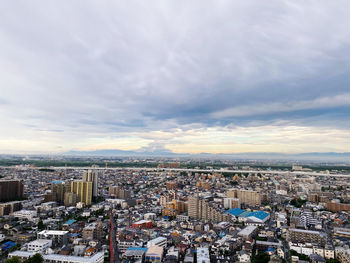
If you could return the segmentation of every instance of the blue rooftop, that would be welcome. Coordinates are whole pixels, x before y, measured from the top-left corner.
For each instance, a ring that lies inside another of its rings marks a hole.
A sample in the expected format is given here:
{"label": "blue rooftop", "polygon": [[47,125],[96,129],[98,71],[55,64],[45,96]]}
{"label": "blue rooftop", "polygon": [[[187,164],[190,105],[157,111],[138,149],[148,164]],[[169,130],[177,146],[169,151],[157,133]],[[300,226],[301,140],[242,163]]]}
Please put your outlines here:
{"label": "blue rooftop", "polygon": [[257,218],[261,220],[263,220],[270,215],[268,214],[270,213],[263,211],[257,211],[255,212],[251,212],[250,215],[246,216],[248,217],[252,216]]}
{"label": "blue rooftop", "polygon": [[71,219],[65,222],[66,225],[71,225],[77,221],[73,219]]}
{"label": "blue rooftop", "polygon": [[249,217],[250,216],[252,212],[250,211],[245,211],[238,216],[243,217]]}
{"label": "blue rooftop", "polygon": [[16,244],[17,243],[10,241],[5,242],[2,246],[2,249],[5,250],[7,250],[15,246]]}
{"label": "blue rooftop", "polygon": [[235,209],[230,209],[225,212],[228,213],[232,215],[237,216],[243,213],[245,211],[239,208],[233,208]]}
{"label": "blue rooftop", "polygon": [[52,183],[57,184],[62,184],[65,182],[60,180],[59,180],[56,180],[52,181]]}

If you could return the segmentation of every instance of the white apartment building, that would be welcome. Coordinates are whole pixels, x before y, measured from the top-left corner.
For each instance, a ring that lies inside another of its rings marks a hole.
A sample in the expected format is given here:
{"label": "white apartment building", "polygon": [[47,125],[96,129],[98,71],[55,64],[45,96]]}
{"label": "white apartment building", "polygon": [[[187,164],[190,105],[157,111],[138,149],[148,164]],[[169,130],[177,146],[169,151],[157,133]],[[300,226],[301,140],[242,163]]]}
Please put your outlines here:
{"label": "white apartment building", "polygon": [[37,234],[37,238],[40,239],[48,239],[52,240],[54,246],[55,245],[60,245],[67,244],[69,231],[51,230],[43,230]]}
{"label": "white apartment building", "polygon": [[33,210],[22,210],[14,212],[13,211],[12,216],[13,216],[19,219],[25,219],[29,221],[32,221],[34,217],[37,217],[37,211]]}
{"label": "white apartment building", "polygon": [[28,251],[31,252],[46,252],[44,251],[52,246],[52,240],[40,239],[38,239],[33,241],[29,243],[28,244]]}
{"label": "white apartment building", "polygon": [[163,237],[158,237],[156,238],[151,240],[147,242],[147,247],[149,247],[156,246],[165,248],[167,244],[167,238]]}

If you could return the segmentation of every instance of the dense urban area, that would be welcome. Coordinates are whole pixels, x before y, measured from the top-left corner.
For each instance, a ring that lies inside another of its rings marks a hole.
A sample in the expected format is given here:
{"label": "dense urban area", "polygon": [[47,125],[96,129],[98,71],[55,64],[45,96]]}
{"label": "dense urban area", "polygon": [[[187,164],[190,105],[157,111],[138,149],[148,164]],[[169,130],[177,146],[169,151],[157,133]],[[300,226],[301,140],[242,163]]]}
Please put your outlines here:
{"label": "dense urban area", "polygon": [[0,245],[2,262],[51,263],[151,262],[220,263],[243,262],[313,262],[350,263],[350,224],[349,220],[350,204],[350,179],[349,166],[311,163],[304,166],[299,163],[250,161],[231,162],[227,161],[159,160],[152,158],[144,160],[130,158],[117,161],[87,160],[68,160],[27,159],[1,159],[0,176]]}

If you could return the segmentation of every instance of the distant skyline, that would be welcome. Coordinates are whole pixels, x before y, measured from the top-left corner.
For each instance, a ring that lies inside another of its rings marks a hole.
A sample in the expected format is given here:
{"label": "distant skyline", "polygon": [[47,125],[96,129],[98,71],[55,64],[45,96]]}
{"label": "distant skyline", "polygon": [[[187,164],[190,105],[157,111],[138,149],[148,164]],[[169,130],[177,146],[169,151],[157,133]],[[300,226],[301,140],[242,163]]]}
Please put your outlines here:
{"label": "distant skyline", "polygon": [[80,0],[68,3],[61,1],[4,1],[0,3],[0,117],[0,153],[62,153],[70,151],[90,151],[112,149],[128,151],[190,153],[271,153],[350,152],[350,30],[349,1],[272,0],[267,2],[257,0],[235,1],[132,1],[98,1]]}

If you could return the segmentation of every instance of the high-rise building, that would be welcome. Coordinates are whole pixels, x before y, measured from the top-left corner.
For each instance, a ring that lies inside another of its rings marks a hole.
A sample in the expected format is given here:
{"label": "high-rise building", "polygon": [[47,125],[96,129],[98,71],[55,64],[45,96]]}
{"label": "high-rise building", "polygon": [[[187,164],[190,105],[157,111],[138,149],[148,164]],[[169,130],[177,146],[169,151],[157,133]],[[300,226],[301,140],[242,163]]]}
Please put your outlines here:
{"label": "high-rise building", "polygon": [[77,195],[77,202],[82,202],[86,205],[91,205],[92,201],[93,183],[91,182],[82,181],[76,180],[78,181],[72,181],[71,184],[71,191]]}
{"label": "high-rise building", "polygon": [[70,192],[66,192],[64,196],[64,205],[67,206],[75,206],[77,203],[77,194],[75,193]]}
{"label": "high-rise building", "polygon": [[92,186],[93,190],[92,193],[93,197],[97,197],[98,195],[98,183],[99,171],[97,170],[90,170],[89,168],[89,170],[83,173],[83,181],[86,182],[92,182]]}
{"label": "high-rise building", "polygon": [[224,201],[224,208],[227,209],[240,208],[240,200],[237,198],[224,198],[223,203]]}
{"label": "high-rise building", "polygon": [[128,190],[123,189],[118,186],[110,186],[109,189],[109,195],[116,198],[128,200],[131,199],[131,192]]}
{"label": "high-rise building", "polygon": [[53,181],[51,187],[51,193],[53,197],[53,200],[60,204],[62,204],[64,203],[65,193],[67,193],[71,191],[71,185],[68,183],[63,182],[65,181],[60,181],[56,180],[58,181]]}
{"label": "high-rise building", "polygon": [[15,201],[23,198],[24,192],[24,187],[22,182],[17,180],[0,180],[0,202],[4,202]]}
{"label": "high-rise building", "polygon": [[229,198],[237,198],[239,199],[241,204],[244,204],[250,206],[259,206],[268,199],[266,194],[263,194],[253,190],[235,189],[231,189],[227,191],[226,196]]}
{"label": "high-rise building", "polygon": [[232,218],[227,214],[222,213],[218,208],[212,206],[207,200],[203,199],[201,199],[197,196],[192,196],[194,197],[189,197],[188,204],[188,216],[197,219],[220,222],[223,221],[228,221]]}

